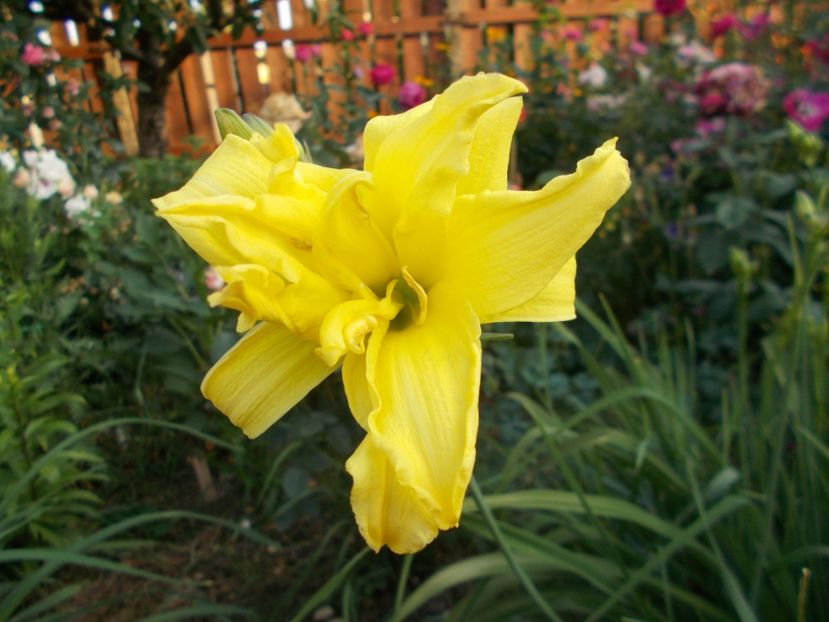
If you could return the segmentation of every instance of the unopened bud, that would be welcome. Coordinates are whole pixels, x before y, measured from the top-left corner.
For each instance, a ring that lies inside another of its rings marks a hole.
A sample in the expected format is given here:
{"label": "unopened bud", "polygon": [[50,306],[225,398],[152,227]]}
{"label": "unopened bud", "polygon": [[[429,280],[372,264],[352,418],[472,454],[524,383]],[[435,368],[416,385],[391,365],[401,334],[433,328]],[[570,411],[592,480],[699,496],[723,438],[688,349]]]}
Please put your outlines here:
{"label": "unopened bud", "polygon": [[736,247],[730,247],[729,252],[729,259],[732,270],[739,280],[744,281],[749,280],[753,271],[752,262],[745,251]]}
{"label": "unopened bud", "polygon": [[813,200],[809,195],[802,191],[797,191],[795,197],[795,211],[798,217],[803,223],[809,231],[815,234],[823,235],[829,224],[829,218],[825,212],[816,207]]}
{"label": "unopened bud", "polygon": [[224,139],[227,135],[232,134],[239,136],[246,140],[250,139],[253,134],[253,130],[238,113],[231,109],[225,108],[219,108],[214,112],[221,138]]}
{"label": "unopened bud", "polygon": [[266,138],[272,134],[274,130],[272,125],[271,125],[263,119],[250,113],[245,113],[242,118],[244,122],[248,125],[250,129]]}
{"label": "unopened bud", "polygon": [[815,165],[825,146],[820,137],[816,134],[805,130],[800,125],[789,120],[786,121],[787,131],[790,139],[797,151],[799,159],[805,164],[810,167]]}

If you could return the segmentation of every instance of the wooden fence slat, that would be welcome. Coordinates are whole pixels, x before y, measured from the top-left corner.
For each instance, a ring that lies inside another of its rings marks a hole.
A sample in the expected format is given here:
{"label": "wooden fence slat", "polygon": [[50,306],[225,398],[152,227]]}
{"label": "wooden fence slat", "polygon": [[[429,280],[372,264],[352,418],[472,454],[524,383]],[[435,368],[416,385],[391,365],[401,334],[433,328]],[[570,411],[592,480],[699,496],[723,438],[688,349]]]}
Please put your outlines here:
{"label": "wooden fence slat", "polygon": [[190,133],[184,106],[183,96],[180,87],[177,72],[173,77],[165,102],[165,113],[168,143],[172,151],[177,152],[183,151],[183,141]]}
{"label": "wooden fence slat", "polygon": [[237,111],[241,111],[241,103],[239,100],[237,91],[238,87],[237,82],[234,76],[232,54],[232,50],[222,49],[208,52],[211,62],[218,101],[220,106],[232,109]]}
{"label": "wooden fence slat", "polygon": [[659,15],[655,14],[651,14],[644,18],[642,30],[642,38],[648,42],[655,42],[661,40],[664,35],[665,31],[664,19]]}
{"label": "wooden fence slat", "polygon": [[[276,0],[265,4],[262,19],[265,32],[246,31],[236,41],[226,32],[209,39],[210,51],[199,57],[191,57],[182,64],[168,94],[166,114],[171,148],[181,151],[183,139],[192,131],[212,145],[219,141],[212,111],[219,106],[257,114],[268,95],[279,91],[294,92],[305,102],[315,96],[319,78],[330,88],[329,117],[335,124],[341,116],[346,98],[355,95],[342,92],[344,81],[342,73],[344,42],[332,41],[325,19],[333,0],[318,0],[319,17],[315,24],[304,0],[288,0],[292,18],[291,30],[279,30]],[[397,79],[379,89],[392,98],[402,82],[425,78],[444,78],[447,65],[454,75],[474,70],[485,41],[492,44],[511,33],[513,38],[512,59],[520,70],[531,71],[534,61],[530,46],[538,16],[528,0],[341,0],[342,9],[355,28],[356,40],[350,44],[352,68],[361,70],[358,84],[371,87],[370,70],[375,63],[388,63],[397,69]],[[665,20],[652,13],[652,0],[563,0],[556,5],[565,21],[582,27],[594,52],[605,53],[615,48],[625,52],[635,37],[654,42],[664,36]],[[62,55],[84,60],[83,76],[96,82],[95,69],[105,63],[112,70],[109,48],[104,44],[86,40],[86,24],[78,24],[80,45],[71,46],[61,21],[49,28],[54,44]],[[132,87],[117,106],[129,113],[114,120],[125,137],[136,128],[136,90]],[[321,56],[303,62],[288,57],[282,45],[288,39],[295,46],[320,44]],[[258,58],[252,46],[259,40],[269,45],[263,59],[270,71],[267,84],[261,84],[257,71]],[[595,17],[610,18],[610,25],[588,33],[588,20]],[[701,33],[709,26],[707,13],[691,10]],[[541,34],[557,45],[560,25],[552,24]],[[359,34],[358,24],[370,17],[373,31],[368,37]],[[120,63],[125,76],[135,77],[135,63]],[[91,110],[102,111],[101,103],[95,91],[89,99]],[[568,54],[574,54],[575,44],[569,41],[565,47]],[[384,102],[381,112],[391,112],[388,102]],[[494,54],[487,59],[491,66],[497,59]]]}
{"label": "wooden fence slat", "polygon": [[257,71],[258,60],[252,48],[236,48],[233,53],[235,57],[235,63],[244,112],[257,113],[261,107],[267,95],[268,86],[260,84]]}
{"label": "wooden fence slat", "polygon": [[208,144],[213,142],[211,139],[213,135],[213,115],[207,97],[207,88],[198,56],[190,56],[182,64],[180,68],[184,92],[188,105],[188,109],[192,126],[192,133],[206,140]]}
{"label": "wooden fence slat", "polygon": [[310,15],[305,6],[303,0],[290,0],[292,19],[295,30],[296,29],[310,24]]}
{"label": "wooden fence slat", "polygon": [[[118,114],[115,120],[120,136],[126,155],[136,155],[139,150],[139,145],[135,122],[128,94],[126,88],[122,87],[115,90],[112,94],[112,102]],[[123,74],[119,56],[112,52],[106,52],[104,56],[104,70],[115,79],[121,78]]]}
{"label": "wooden fence slat", "polygon": [[265,61],[270,69],[270,93],[282,92],[291,92],[290,68],[281,45],[279,46],[269,46],[266,54]]}
{"label": "wooden fence slat", "polygon": [[[419,77],[425,75],[425,64],[423,50],[421,44],[421,33],[416,34],[403,34],[403,75],[401,81],[414,81]],[[406,21],[421,17],[422,3],[420,0],[401,0],[401,20]]]}
{"label": "wooden fence slat", "polygon": [[[478,3],[474,0],[449,0],[448,14],[453,21],[451,28],[450,53],[453,73],[457,74],[467,72],[473,69],[477,63],[478,52],[482,47],[482,34],[479,26],[468,26],[466,15],[477,11],[482,12],[477,7]],[[485,11],[485,19],[490,23],[490,12]],[[483,23],[481,20],[476,23]]]}
{"label": "wooden fence slat", "polygon": [[[513,49],[514,61],[517,67],[522,70],[528,72],[532,70],[534,66],[534,61],[532,53],[531,44],[533,29],[532,25],[528,24],[515,24],[513,27]],[[526,9],[530,4],[524,0],[518,0],[514,6],[520,8]]]}
{"label": "wooden fence slat", "polygon": [[137,96],[138,92],[137,85],[137,63],[133,61],[122,61],[121,64],[123,74],[130,79],[131,88],[129,88],[129,96],[130,106],[133,117],[137,124],[138,116],[138,111]]}
{"label": "wooden fence slat", "polygon": [[205,84],[205,89],[210,115],[210,123],[212,139],[213,144],[218,144],[221,140],[221,135],[215,117],[215,110],[219,108],[220,104],[213,65],[210,52],[204,52],[199,57],[199,62],[204,80]]}

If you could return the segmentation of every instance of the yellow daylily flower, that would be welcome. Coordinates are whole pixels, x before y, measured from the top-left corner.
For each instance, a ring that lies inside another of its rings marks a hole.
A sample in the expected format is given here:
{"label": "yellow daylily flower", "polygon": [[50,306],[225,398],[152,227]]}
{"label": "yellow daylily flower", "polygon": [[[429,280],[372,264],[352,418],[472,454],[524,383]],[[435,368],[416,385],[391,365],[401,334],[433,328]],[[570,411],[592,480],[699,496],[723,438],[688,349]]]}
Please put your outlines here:
{"label": "yellow daylily flower", "polygon": [[630,184],[628,166],[611,139],[579,163],[574,173],[554,179],[538,192],[506,190],[510,143],[521,109],[522,83],[499,74],[480,74],[459,80],[430,101],[398,115],[375,117],[364,131],[365,170],[334,170],[300,161],[298,146],[286,127],[277,125],[272,136],[228,137],[182,189],[154,201],[159,213],[228,283],[208,301],[240,311],[238,329],[247,333],[209,372],[202,383],[203,394],[251,438],[260,435],[333,371],[341,368],[348,404],[365,437],[345,465],[353,479],[352,506],[361,535],[375,551],[385,545],[399,554],[419,551],[441,531],[457,526],[475,458],[481,357],[481,323],[508,321],[558,321],[574,318],[575,255]]}

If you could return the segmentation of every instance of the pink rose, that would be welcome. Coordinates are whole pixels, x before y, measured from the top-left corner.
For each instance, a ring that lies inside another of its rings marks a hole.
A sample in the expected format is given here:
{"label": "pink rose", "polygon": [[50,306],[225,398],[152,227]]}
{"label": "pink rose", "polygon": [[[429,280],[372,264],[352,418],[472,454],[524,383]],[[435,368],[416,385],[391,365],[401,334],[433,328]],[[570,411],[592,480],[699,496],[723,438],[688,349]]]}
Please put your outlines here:
{"label": "pink rose", "polygon": [[410,81],[402,84],[398,93],[398,101],[404,109],[409,109],[421,104],[426,100],[426,93],[423,87],[419,84],[415,82]]}
{"label": "pink rose", "polygon": [[709,115],[718,113],[725,108],[727,102],[724,96],[719,91],[712,91],[699,98],[699,106],[702,113]]}
{"label": "pink rose", "polygon": [[340,39],[345,42],[349,42],[354,40],[355,36],[351,30],[347,29],[342,29],[340,32]]}
{"label": "pink rose", "polygon": [[589,29],[594,32],[602,31],[608,27],[610,23],[609,19],[603,18],[596,18],[591,21],[589,25]]}
{"label": "pink rose", "polygon": [[661,15],[665,17],[681,14],[686,10],[686,0],[654,0],[654,10]]}
{"label": "pink rose", "polygon": [[770,25],[770,17],[765,13],[759,13],[754,15],[748,23],[738,23],[736,26],[741,35],[747,40],[755,40],[764,34]]}
{"label": "pink rose", "polygon": [[561,30],[561,34],[565,40],[577,42],[581,41],[583,39],[583,35],[581,29],[574,25],[568,25]]}
{"label": "pink rose", "polygon": [[789,93],[784,99],[783,105],[786,112],[791,119],[801,125],[805,130],[814,132],[820,130],[823,123],[829,116],[829,92],[814,92],[807,89],[799,88]]}
{"label": "pink rose", "polygon": [[388,84],[394,80],[396,75],[395,69],[390,65],[381,63],[372,67],[370,74],[370,78],[374,86],[377,87]]}
{"label": "pink rose", "polygon": [[299,44],[295,46],[294,52],[294,56],[297,61],[302,62],[306,62],[312,58],[312,53],[311,46],[306,44]]}
{"label": "pink rose", "polygon": [[709,137],[710,135],[722,132],[725,128],[726,124],[725,119],[721,117],[715,117],[711,119],[701,119],[696,123],[695,130],[697,134],[703,137]]}
{"label": "pink rose", "polygon": [[373,23],[364,21],[358,25],[358,30],[359,34],[366,37],[372,34],[374,30]]}
{"label": "pink rose", "polygon": [[635,56],[643,56],[647,54],[648,50],[648,46],[643,42],[638,40],[635,40],[630,43],[629,48],[630,52]]}
{"label": "pink rose", "polygon": [[760,68],[753,65],[735,62],[719,66],[702,74],[695,86],[695,91],[699,98],[701,113],[708,115],[728,114],[737,115],[751,115],[764,107],[770,85]]}
{"label": "pink rose", "polygon": [[41,47],[27,42],[24,46],[23,51],[20,58],[22,62],[30,66],[38,66],[43,64],[47,58],[44,49]]}
{"label": "pink rose", "polygon": [[829,32],[821,38],[808,41],[805,45],[806,50],[823,64],[829,64]]}
{"label": "pink rose", "polygon": [[728,13],[711,22],[711,34],[713,38],[716,38],[724,35],[739,24],[739,21],[735,15],[731,13]]}
{"label": "pink rose", "polygon": [[70,77],[65,83],[64,88],[67,94],[73,96],[77,96],[80,91],[80,85],[78,81]]}

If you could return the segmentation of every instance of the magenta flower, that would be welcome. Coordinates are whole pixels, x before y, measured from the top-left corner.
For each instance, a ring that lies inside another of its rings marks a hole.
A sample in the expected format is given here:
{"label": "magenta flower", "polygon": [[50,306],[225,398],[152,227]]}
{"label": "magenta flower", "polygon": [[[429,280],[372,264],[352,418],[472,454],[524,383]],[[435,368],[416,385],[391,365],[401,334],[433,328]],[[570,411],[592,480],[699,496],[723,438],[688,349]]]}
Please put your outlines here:
{"label": "magenta flower", "polygon": [[816,92],[801,88],[789,93],[784,99],[783,105],[786,112],[791,119],[801,125],[806,131],[819,131],[823,123],[829,116],[829,92]]}
{"label": "magenta flower", "polygon": [[46,55],[44,49],[41,47],[27,42],[24,46],[23,51],[20,58],[23,63],[30,66],[38,66],[43,64],[46,60]]}
{"label": "magenta flower", "polygon": [[686,0],[654,0],[654,10],[661,15],[665,17],[681,14],[686,10]]}
{"label": "magenta flower", "polygon": [[65,83],[64,88],[67,94],[74,96],[78,96],[80,89],[80,83],[76,80],[70,77]]}
{"label": "magenta flower", "polygon": [[416,82],[409,81],[402,84],[398,93],[398,101],[404,109],[409,109],[419,105],[426,100],[426,93],[424,88]]}
{"label": "magenta flower", "polygon": [[724,35],[738,25],[739,21],[735,15],[731,13],[727,13],[718,18],[711,23],[711,34],[713,38],[716,38]]}
{"label": "magenta flower", "polygon": [[629,48],[630,52],[635,56],[643,56],[647,54],[648,50],[648,46],[643,42],[639,40],[635,40],[630,43]]}
{"label": "magenta flower", "polygon": [[561,34],[565,40],[577,42],[581,41],[583,39],[583,35],[581,29],[574,25],[568,25],[561,30]]}
{"label": "magenta flower", "polygon": [[358,26],[358,32],[363,36],[368,36],[372,34],[374,30],[372,22],[363,21]]}
{"label": "magenta flower", "polygon": [[702,137],[707,137],[724,131],[726,124],[724,117],[715,117],[710,119],[702,119],[698,120],[695,126],[695,130],[698,135]]}
{"label": "magenta flower", "polygon": [[821,38],[809,40],[805,45],[806,50],[815,58],[823,64],[829,64],[829,32]]}
{"label": "magenta flower", "polygon": [[702,114],[711,116],[723,114],[746,116],[761,110],[765,105],[767,94],[770,86],[761,69],[753,65],[737,62],[724,64],[702,74],[695,86],[695,92],[699,99],[700,110]]}
{"label": "magenta flower", "polygon": [[395,69],[391,65],[380,63],[374,66],[373,66],[370,72],[370,78],[374,86],[377,87],[388,84],[394,80],[396,75]]}
{"label": "magenta flower", "polygon": [[727,105],[727,101],[724,95],[716,90],[705,94],[699,100],[699,108],[702,113],[706,115],[713,115],[723,111]]}
{"label": "magenta flower", "polygon": [[589,29],[594,32],[605,30],[609,26],[610,22],[607,18],[594,18],[589,25]]}
{"label": "magenta flower", "polygon": [[345,42],[349,42],[354,40],[355,36],[352,30],[346,29],[342,29],[340,32],[340,39]]}
{"label": "magenta flower", "polygon": [[770,19],[767,13],[758,13],[753,16],[749,22],[745,23],[737,23],[736,26],[741,35],[747,40],[755,40],[764,34],[770,25]]}
{"label": "magenta flower", "polygon": [[312,58],[312,53],[311,46],[306,44],[298,44],[295,48],[294,53],[295,59],[300,62],[306,62]]}

